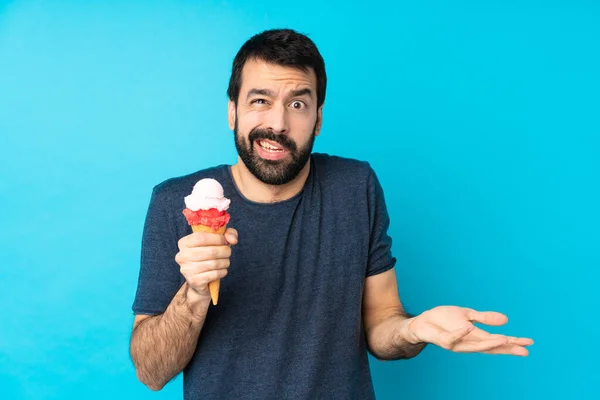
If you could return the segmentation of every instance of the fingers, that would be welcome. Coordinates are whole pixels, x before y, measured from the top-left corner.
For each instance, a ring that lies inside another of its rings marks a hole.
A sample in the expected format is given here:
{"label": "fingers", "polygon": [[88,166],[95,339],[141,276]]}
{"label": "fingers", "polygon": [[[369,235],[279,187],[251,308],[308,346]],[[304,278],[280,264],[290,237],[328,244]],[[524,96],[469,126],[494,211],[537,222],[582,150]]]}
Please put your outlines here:
{"label": "fingers", "polygon": [[534,343],[533,339],[529,338],[521,337],[508,336],[499,334],[491,334],[479,328],[475,327],[471,333],[469,340],[484,340],[496,338],[506,338],[509,344],[514,344],[520,346],[528,346]]}
{"label": "fingers", "polygon": [[532,345],[533,344],[533,340],[529,338],[523,338],[507,336],[499,335],[489,335],[492,337],[502,337],[506,338],[509,345],[515,345],[523,347]]}
{"label": "fingers", "polygon": [[[526,347],[534,343],[531,338],[508,336],[497,334],[491,334],[471,324],[454,331],[442,333],[440,337],[440,346],[448,350],[456,352],[479,352],[487,354],[505,354],[519,356],[527,356],[529,353]],[[506,316],[500,313],[494,312],[478,312],[473,310],[469,310],[469,319],[474,322],[479,322],[491,325],[502,325],[507,322]]]}
{"label": "fingers", "polygon": [[475,329],[469,340],[458,341],[450,350],[457,352],[480,352],[488,354],[506,354],[520,356],[528,356],[528,350],[524,348],[533,344],[533,340],[529,338],[525,338],[513,337],[495,334],[490,334],[482,330]]}
{"label": "fingers", "polygon": [[238,243],[238,233],[236,229],[232,228],[228,228],[223,235],[215,233],[201,232],[195,232],[180,239],[178,245],[180,250],[184,247],[190,248],[195,247],[229,245],[234,245]]}
{"label": "fingers", "polygon": [[474,325],[468,325],[466,326],[451,332],[444,333],[441,337],[441,347],[457,352],[481,352],[490,350],[509,343],[509,338],[500,335],[481,340],[463,340],[470,333],[476,329]]}
{"label": "fingers", "polygon": [[472,322],[476,322],[481,323],[487,325],[498,326],[506,324],[508,320],[507,316],[501,313],[491,311],[481,312],[473,310],[469,310],[468,315],[468,319]]}
{"label": "fingers", "polygon": [[207,292],[209,283],[216,280],[221,279],[227,275],[230,264],[230,260],[228,258],[224,259],[220,259],[186,263],[180,267],[180,272],[186,280],[189,286],[196,290],[198,293]]}
{"label": "fingers", "polygon": [[473,325],[470,324],[466,326],[451,332],[449,332],[442,334],[442,341],[445,345],[442,347],[450,348],[454,347],[458,342],[475,329]]}
{"label": "fingers", "polygon": [[456,352],[485,352],[508,344],[508,339],[503,337],[485,340],[477,341],[462,341],[455,345],[452,350]]}
{"label": "fingers", "polygon": [[[176,261],[180,266],[188,262],[194,262],[227,258],[231,257],[231,246],[223,235],[203,232],[196,232],[180,239],[178,243],[179,251],[175,257]],[[237,231],[233,230],[233,232],[229,232],[232,238],[232,242],[237,243]]]}
{"label": "fingers", "polygon": [[209,283],[223,278],[227,275],[228,271],[227,269],[219,269],[217,270],[213,270],[198,274],[186,276],[186,280],[189,286],[196,290],[199,293],[205,292],[206,294],[208,291],[208,285]]}
{"label": "fingers", "polygon": [[185,277],[205,272],[214,270],[227,269],[230,265],[230,259],[217,259],[215,260],[211,260],[203,261],[199,262],[187,263],[180,267],[180,271]]}
{"label": "fingers", "polygon": [[485,354],[504,355],[524,356],[528,356],[529,352],[527,349],[521,346],[508,344],[509,345],[504,345],[484,352]]}
{"label": "fingers", "polygon": [[175,257],[175,261],[179,264],[181,273],[186,280],[189,286],[197,292],[205,294],[208,293],[208,284],[213,281],[221,279],[227,275],[230,264],[230,259],[232,252],[231,245],[237,244],[238,236],[236,229],[231,228],[226,230],[225,235],[205,232],[195,232],[180,239],[178,243],[179,251]]}
{"label": "fingers", "polygon": [[534,342],[532,339],[528,338],[523,338],[509,337],[509,343],[512,344],[520,346],[529,346],[534,344]]}
{"label": "fingers", "polygon": [[504,337],[508,340],[509,344],[514,344],[520,346],[530,346],[535,342],[530,338],[524,338],[518,337],[508,336],[497,334],[491,334],[479,328],[475,328],[472,332],[469,339],[474,340],[484,340],[488,339]]}
{"label": "fingers", "polygon": [[228,228],[225,233],[224,236],[228,244],[233,245],[237,244],[238,242],[238,233],[236,229],[232,228]]}
{"label": "fingers", "polygon": [[196,232],[189,235],[185,236],[179,240],[178,245],[180,250],[185,247],[188,248],[194,247],[211,246],[227,245],[228,244],[223,235],[214,233],[202,232]]}
{"label": "fingers", "polygon": [[185,258],[185,260],[193,262],[211,260],[221,259],[230,257],[232,252],[231,247],[227,245],[220,246],[196,247],[185,249],[185,253],[181,258]]}

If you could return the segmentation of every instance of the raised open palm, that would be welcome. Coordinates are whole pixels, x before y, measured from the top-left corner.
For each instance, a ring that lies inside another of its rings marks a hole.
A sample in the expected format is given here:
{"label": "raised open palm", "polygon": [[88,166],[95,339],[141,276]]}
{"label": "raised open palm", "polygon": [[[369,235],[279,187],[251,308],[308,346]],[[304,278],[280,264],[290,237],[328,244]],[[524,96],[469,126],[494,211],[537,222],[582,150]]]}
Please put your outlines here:
{"label": "raised open palm", "polygon": [[411,336],[410,341],[430,343],[454,352],[478,352],[490,354],[508,354],[520,356],[528,356],[528,351],[525,347],[533,344],[533,340],[529,338],[522,338],[489,333],[475,326],[474,323],[496,326],[505,325],[508,319],[506,315],[496,312],[481,312],[468,308],[453,306],[440,306],[424,312],[412,320],[409,324],[408,329]]}

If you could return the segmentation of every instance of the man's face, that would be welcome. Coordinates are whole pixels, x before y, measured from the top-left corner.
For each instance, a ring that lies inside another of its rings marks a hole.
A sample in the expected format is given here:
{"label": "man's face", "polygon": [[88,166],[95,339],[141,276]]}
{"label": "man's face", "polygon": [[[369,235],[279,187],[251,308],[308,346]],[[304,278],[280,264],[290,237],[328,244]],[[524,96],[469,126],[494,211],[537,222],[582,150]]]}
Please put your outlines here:
{"label": "man's face", "polygon": [[242,81],[237,106],[233,102],[229,101],[229,127],[235,131],[236,148],[243,163],[255,177],[266,184],[277,185],[288,183],[296,177],[307,163],[311,154],[315,137],[320,133],[322,107],[317,110],[316,85],[316,76],[313,70],[306,72],[297,69],[270,64],[259,60],[249,60],[244,66],[242,73]]}

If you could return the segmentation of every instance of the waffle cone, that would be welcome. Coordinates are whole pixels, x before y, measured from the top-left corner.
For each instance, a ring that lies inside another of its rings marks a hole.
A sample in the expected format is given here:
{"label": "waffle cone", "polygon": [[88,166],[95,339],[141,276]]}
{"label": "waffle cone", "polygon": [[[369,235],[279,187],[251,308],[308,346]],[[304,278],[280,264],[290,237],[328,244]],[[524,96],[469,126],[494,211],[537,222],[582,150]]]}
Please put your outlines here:
{"label": "waffle cone", "polygon": [[208,226],[200,225],[192,225],[192,231],[195,232],[206,232],[211,233],[224,234],[226,230],[226,225],[222,226],[223,227],[216,229],[218,230],[213,230],[212,227]]}
{"label": "waffle cone", "polygon": [[[215,280],[209,283],[209,289],[213,305],[217,305],[218,301],[220,285],[220,279]],[[192,232],[206,232],[211,233],[224,234],[227,226],[225,225],[221,227],[216,230],[213,230],[212,227],[201,225],[192,225]]]}

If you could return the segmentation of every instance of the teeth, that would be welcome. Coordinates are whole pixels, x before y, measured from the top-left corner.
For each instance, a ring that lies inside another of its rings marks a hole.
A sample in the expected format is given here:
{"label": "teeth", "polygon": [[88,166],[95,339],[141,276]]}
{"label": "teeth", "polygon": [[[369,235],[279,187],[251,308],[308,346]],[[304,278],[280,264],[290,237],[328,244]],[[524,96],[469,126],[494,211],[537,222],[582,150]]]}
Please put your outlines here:
{"label": "teeth", "polygon": [[262,148],[268,151],[282,151],[282,149],[275,147],[266,142],[262,141],[260,141],[259,144]]}

